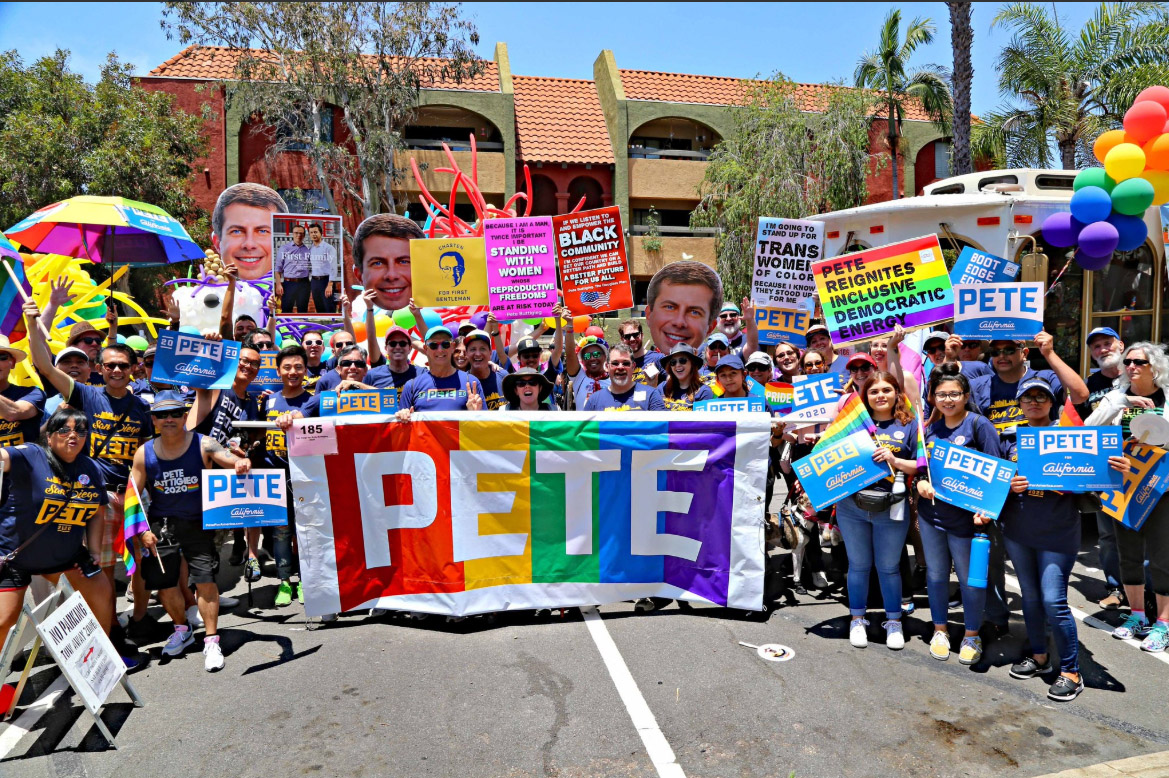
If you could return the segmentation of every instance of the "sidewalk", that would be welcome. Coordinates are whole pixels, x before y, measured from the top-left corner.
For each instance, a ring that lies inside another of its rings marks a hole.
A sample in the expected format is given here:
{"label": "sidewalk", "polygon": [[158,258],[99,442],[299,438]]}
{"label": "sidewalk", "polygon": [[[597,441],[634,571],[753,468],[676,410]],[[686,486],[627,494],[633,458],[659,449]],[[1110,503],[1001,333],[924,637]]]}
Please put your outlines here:
{"label": "sidewalk", "polygon": [[1133,757],[1069,770],[1038,777],[1041,778],[1162,778],[1169,777],[1169,750],[1143,756]]}

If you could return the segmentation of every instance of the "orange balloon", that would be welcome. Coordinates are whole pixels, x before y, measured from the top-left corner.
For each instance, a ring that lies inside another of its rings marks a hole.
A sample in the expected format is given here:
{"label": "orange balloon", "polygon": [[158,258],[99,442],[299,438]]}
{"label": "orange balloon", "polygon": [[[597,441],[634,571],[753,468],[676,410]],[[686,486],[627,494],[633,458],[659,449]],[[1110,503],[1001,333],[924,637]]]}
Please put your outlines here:
{"label": "orange balloon", "polygon": [[1145,144],[1143,148],[1146,156],[1146,169],[1155,170],[1169,171],[1169,133],[1163,133],[1154,137]]}
{"label": "orange balloon", "polygon": [[364,343],[366,339],[366,326],[363,321],[353,322],[355,334],[355,338],[358,343]]}
{"label": "orange balloon", "polygon": [[589,316],[585,315],[581,315],[573,317],[573,325],[575,331],[582,331],[591,325],[591,320]]}
{"label": "orange balloon", "polygon": [[1098,161],[1103,163],[1108,152],[1117,145],[1127,142],[1131,142],[1127,137],[1124,130],[1118,129],[1104,132],[1095,140],[1093,148],[1094,154]]}
{"label": "orange balloon", "polygon": [[1169,172],[1160,170],[1146,170],[1141,177],[1151,183],[1154,189],[1153,206],[1160,206],[1169,203]]}

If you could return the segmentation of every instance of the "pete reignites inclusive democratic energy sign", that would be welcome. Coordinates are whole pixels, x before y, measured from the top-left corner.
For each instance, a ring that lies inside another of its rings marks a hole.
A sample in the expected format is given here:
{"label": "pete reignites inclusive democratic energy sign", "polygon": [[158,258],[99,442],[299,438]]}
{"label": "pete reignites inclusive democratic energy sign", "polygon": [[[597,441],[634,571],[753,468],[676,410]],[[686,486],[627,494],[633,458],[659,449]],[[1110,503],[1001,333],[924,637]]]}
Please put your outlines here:
{"label": "pete reignites inclusive democratic energy sign", "polygon": [[966,340],[1032,340],[1043,328],[1044,302],[1044,285],[1041,281],[1020,283],[982,283],[955,286],[954,334]]}
{"label": "pete reignites inclusive democratic energy sign", "polygon": [[804,335],[813,311],[816,288],[811,263],[823,257],[823,222],[763,217],[759,219],[755,252],[752,297],[757,306],[756,313],[760,343],[774,345],[784,341],[799,346],[807,344]]}
{"label": "pete reignites inclusive democratic energy sign", "polygon": [[1011,480],[1016,472],[1015,464],[966,447],[939,440],[933,444],[929,465],[929,477],[939,499],[956,507],[997,518],[1009,493]]}
{"label": "pete reignites inclusive democratic energy sign", "polygon": [[214,341],[180,332],[165,330],[160,331],[156,346],[155,361],[151,380],[161,383],[207,389],[228,389],[232,386],[238,369],[240,344],[233,341]]}
{"label": "pete reignites inclusive democratic energy sign", "polygon": [[262,526],[281,526],[288,522],[287,504],[286,473],[281,469],[258,469],[241,476],[226,470],[202,470],[202,492],[203,526],[206,530]]}
{"label": "pete reignites inclusive democratic energy sign", "polygon": [[1123,475],[1108,465],[1109,456],[1122,456],[1121,430],[1119,426],[1090,427],[1080,426],[1035,428],[1017,427],[1017,465],[1019,474],[1027,478],[1030,489],[1081,492],[1113,491],[1119,489],[1123,482]]}
{"label": "pete reignites inclusive democratic energy sign", "polygon": [[793,463],[797,477],[816,510],[822,510],[870,485],[890,476],[890,466],[873,461],[876,445],[867,431],[861,430],[839,442],[820,451],[815,452]]}

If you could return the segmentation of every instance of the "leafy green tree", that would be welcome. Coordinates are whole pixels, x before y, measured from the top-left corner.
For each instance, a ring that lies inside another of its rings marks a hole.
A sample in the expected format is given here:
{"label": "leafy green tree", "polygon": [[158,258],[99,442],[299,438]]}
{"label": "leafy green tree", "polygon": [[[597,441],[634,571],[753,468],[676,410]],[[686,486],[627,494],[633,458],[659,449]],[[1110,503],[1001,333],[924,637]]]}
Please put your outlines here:
{"label": "leafy green tree", "polygon": [[935,27],[930,19],[915,18],[901,36],[901,14],[899,9],[892,9],[883,21],[877,48],[867,53],[859,60],[854,73],[855,86],[877,91],[888,126],[887,135],[891,161],[893,199],[899,198],[898,165],[899,144],[905,113],[911,103],[918,103],[933,122],[947,134],[950,119],[953,113],[953,103],[949,85],[949,72],[943,67],[931,64],[911,69],[910,61],[917,48],[933,42]]}
{"label": "leafy green tree", "polygon": [[1169,19],[1163,2],[1101,3],[1093,16],[1076,35],[1065,28],[1052,8],[1044,4],[1015,3],[1001,9],[992,24],[1009,28],[1013,37],[998,57],[999,89],[1004,99],[1002,106],[982,117],[983,123],[974,127],[974,154],[994,159],[998,166],[1048,168],[1058,164],[1067,169],[1094,164],[1091,144],[1100,132],[1120,126],[1121,119],[1138,92],[1148,86],[1169,82]]}
{"label": "leafy green tree", "polygon": [[795,92],[795,85],[779,74],[773,80],[748,84],[745,105],[733,114],[734,127],[712,151],[699,192],[700,202],[691,215],[691,228],[719,227],[716,237],[717,265],[729,300],[749,295],[757,224],[759,217],[799,218],[816,213],[861,205],[867,197],[867,175],[881,161],[869,154],[869,121],[874,105],[870,93],[842,87],[830,88],[821,113],[806,113]]}

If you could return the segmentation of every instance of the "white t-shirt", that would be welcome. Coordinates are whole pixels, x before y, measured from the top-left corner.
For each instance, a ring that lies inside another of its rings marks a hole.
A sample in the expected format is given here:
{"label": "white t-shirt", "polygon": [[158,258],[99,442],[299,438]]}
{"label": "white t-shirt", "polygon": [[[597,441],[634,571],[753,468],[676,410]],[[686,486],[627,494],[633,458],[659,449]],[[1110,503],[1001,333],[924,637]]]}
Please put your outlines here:
{"label": "white t-shirt", "polygon": [[576,375],[571,377],[575,409],[584,410],[585,405],[591,395],[600,388],[607,388],[610,382],[608,378],[594,379],[587,376],[585,368],[581,367]]}

